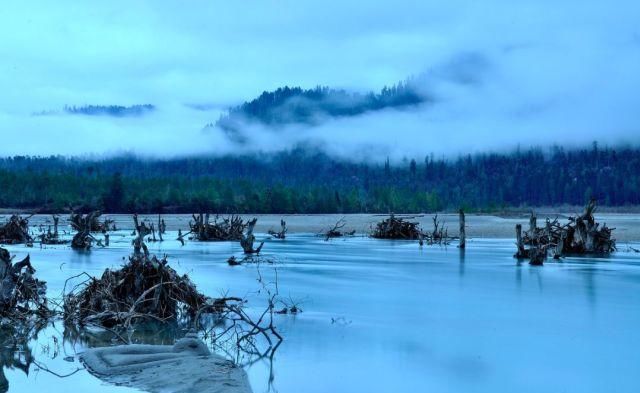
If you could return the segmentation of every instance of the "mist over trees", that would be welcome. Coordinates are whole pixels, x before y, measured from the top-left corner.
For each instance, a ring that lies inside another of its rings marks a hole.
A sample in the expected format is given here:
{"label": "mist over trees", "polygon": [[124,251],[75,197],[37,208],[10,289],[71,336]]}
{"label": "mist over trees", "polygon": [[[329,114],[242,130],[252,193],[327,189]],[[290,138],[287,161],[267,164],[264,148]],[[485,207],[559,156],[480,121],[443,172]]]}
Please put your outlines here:
{"label": "mist over trees", "polygon": [[640,205],[640,148],[600,148],[595,144],[590,149],[566,150],[562,148],[520,150],[507,154],[490,153],[464,156],[453,159],[441,159],[431,156],[394,163],[386,160],[377,164],[354,163],[335,159],[321,152],[300,149],[269,155],[208,157],[157,160],[140,159],[130,155],[98,160],[60,157],[15,157],[0,159],[0,206],[26,209],[41,208],[45,211],[60,211],[71,206],[88,210],[98,208],[110,212],[191,212],[204,210],[214,212],[289,213],[428,212],[462,207],[470,211],[491,211],[506,207],[549,206],[564,204],[581,205],[594,196],[605,206]]}
{"label": "mist over trees", "polygon": [[230,108],[227,114],[222,115],[215,125],[226,131],[240,131],[244,123],[258,123],[269,126],[276,126],[290,124],[315,124],[328,117],[335,117],[356,116],[366,112],[379,110],[387,108],[401,108],[423,103],[428,99],[418,93],[409,81],[388,87],[384,87],[379,93],[371,92],[367,94],[354,93],[343,90],[319,86],[313,89],[303,89],[299,87],[283,87],[271,92],[263,92],[259,97],[235,107]]}

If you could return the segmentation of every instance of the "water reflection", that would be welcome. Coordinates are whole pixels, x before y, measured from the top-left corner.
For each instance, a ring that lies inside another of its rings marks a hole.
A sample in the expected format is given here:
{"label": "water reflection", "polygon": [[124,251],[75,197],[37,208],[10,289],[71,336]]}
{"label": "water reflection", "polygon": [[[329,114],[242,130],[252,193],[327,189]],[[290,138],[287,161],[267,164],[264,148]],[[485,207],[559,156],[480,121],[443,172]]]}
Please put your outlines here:
{"label": "water reflection", "polygon": [[38,333],[45,327],[41,324],[19,323],[2,324],[0,328],[0,392],[5,392],[9,391],[9,382],[5,375],[5,369],[16,369],[22,371],[25,375],[29,375],[29,370],[34,360],[34,358],[30,343],[38,337]]}

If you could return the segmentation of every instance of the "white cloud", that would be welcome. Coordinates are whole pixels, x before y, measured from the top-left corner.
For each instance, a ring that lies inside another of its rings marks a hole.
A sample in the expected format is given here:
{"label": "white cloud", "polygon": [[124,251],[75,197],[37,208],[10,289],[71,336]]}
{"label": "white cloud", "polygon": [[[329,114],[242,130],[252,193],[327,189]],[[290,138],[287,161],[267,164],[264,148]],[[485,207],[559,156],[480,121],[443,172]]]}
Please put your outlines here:
{"label": "white cloud", "polygon": [[[426,88],[438,97],[438,103],[415,111],[390,111],[331,122],[313,129],[302,130],[292,127],[276,138],[270,131],[253,130],[253,148],[268,150],[284,148],[311,138],[329,150],[349,157],[369,149],[396,157],[508,148],[516,144],[587,143],[596,138],[604,143],[638,142],[637,93],[640,89],[640,27],[640,4],[634,1],[482,1],[382,1],[365,5],[359,0],[222,2],[200,1],[81,2],[66,0],[13,2],[0,9],[0,87],[0,133],[4,136],[0,154],[35,154],[133,151],[149,154],[224,153],[234,149],[218,132],[202,133],[203,124],[216,121],[220,108],[286,84],[313,87],[318,84],[361,90],[375,89],[427,70]],[[31,116],[32,112],[61,109],[64,105],[105,104],[130,105],[154,103],[160,110],[141,119],[71,116]],[[448,83],[452,62],[471,52],[484,62],[455,68],[478,78],[475,84]],[[215,110],[206,112],[189,109],[184,104],[211,104]]]}

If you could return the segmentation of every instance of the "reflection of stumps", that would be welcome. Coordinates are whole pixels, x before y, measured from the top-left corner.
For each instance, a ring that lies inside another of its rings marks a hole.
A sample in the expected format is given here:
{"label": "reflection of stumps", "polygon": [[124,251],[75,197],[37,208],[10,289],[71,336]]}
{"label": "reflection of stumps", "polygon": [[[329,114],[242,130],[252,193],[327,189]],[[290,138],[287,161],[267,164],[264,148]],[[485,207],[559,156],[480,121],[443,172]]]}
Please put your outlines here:
{"label": "reflection of stumps", "polygon": [[466,241],[465,220],[465,216],[464,212],[461,208],[459,211],[459,235],[460,239],[459,248],[464,249],[466,246]]}

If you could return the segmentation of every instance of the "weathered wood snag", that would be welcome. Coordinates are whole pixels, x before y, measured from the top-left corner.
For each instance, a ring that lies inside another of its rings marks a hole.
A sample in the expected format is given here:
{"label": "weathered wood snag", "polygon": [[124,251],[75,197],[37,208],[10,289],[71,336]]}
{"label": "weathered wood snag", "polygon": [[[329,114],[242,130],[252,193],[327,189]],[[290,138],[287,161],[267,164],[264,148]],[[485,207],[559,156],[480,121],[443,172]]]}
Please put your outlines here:
{"label": "weathered wood snag", "polygon": [[46,295],[46,282],[41,281],[34,277],[35,270],[31,264],[29,255],[19,262],[15,263],[12,262],[13,258],[6,249],[0,247],[0,316],[15,319],[22,318],[26,318],[33,315],[46,318],[49,314]]}
{"label": "weathered wood snag", "polygon": [[321,234],[325,239],[327,241],[332,238],[338,238],[346,236],[354,236],[356,231],[354,230],[346,232],[342,231],[342,229],[346,225],[346,221],[344,217],[335,223],[333,227],[327,230],[325,233]]}
{"label": "weathered wood snag", "polygon": [[65,240],[60,237],[58,228],[59,224],[59,215],[52,215],[53,224],[53,228],[49,225],[46,232],[39,235],[40,240],[41,244],[50,245],[55,245],[64,244],[68,243],[68,240]]}
{"label": "weathered wood snag", "polygon": [[137,214],[133,214],[134,228],[135,226],[134,233],[135,237],[132,242],[134,249],[134,255],[140,255],[142,252],[145,256],[149,255],[148,249],[144,241],[145,237],[151,233],[151,228],[147,226],[144,222],[140,222]]}
{"label": "weathered wood snag", "polygon": [[158,218],[158,230],[161,240],[162,238],[162,236],[161,235],[166,233],[166,225],[165,221],[161,216],[159,213]]}
{"label": "weathered wood snag", "polygon": [[527,245],[532,249],[540,249],[545,251],[545,256],[548,249],[552,250],[554,260],[564,255],[608,254],[616,250],[615,241],[612,237],[613,228],[597,223],[593,215],[596,209],[596,202],[593,198],[586,206],[582,214],[568,218],[568,223],[561,225],[557,218],[553,220],[547,219],[544,227],[538,227],[535,212],[530,213],[529,228],[523,235],[519,235],[518,225],[516,226],[518,251],[515,256],[519,258],[531,257],[531,252],[523,247]]}
{"label": "weathered wood snag", "polygon": [[281,230],[278,232],[271,230],[268,231],[268,234],[277,239],[282,239],[283,241],[286,237],[287,229],[285,220],[281,220]]}
{"label": "weathered wood snag", "polygon": [[244,222],[240,216],[232,215],[229,217],[220,219],[218,215],[215,216],[213,223],[210,220],[210,215],[201,213],[198,215],[193,215],[193,221],[189,223],[191,231],[195,240],[202,241],[237,241],[241,239],[244,231],[248,224],[247,222]]}
{"label": "weathered wood snag", "polygon": [[92,228],[97,219],[96,216],[98,216],[102,213],[96,211],[83,216],[78,214],[70,221],[71,225],[77,232],[72,239],[71,244],[71,248],[78,250],[89,250],[92,246],[94,241],[102,246],[102,243],[92,235]]}
{"label": "weathered wood snag", "polygon": [[459,244],[459,248],[464,249],[466,246],[466,235],[465,220],[465,216],[464,212],[461,208],[459,211],[459,235],[460,239]]}
{"label": "weathered wood snag", "polygon": [[12,215],[4,224],[0,226],[0,244],[15,244],[32,243],[33,239],[29,233],[29,226],[28,221],[31,216],[24,218],[19,215]]}
{"label": "weathered wood snag", "polygon": [[243,234],[240,240],[241,247],[242,247],[245,254],[259,254],[264,244],[262,241],[256,250],[253,246],[255,240],[255,236],[253,234],[254,228],[257,222],[257,218],[253,219],[248,221],[247,225],[246,234]]}
{"label": "weathered wood snag", "polygon": [[80,213],[71,213],[69,221],[70,221],[71,226],[77,230],[77,228],[87,228],[91,232],[101,232],[115,230],[115,225],[113,220],[109,219],[105,219],[104,221],[99,221],[102,214],[100,211],[95,211],[85,215],[83,215]]}

